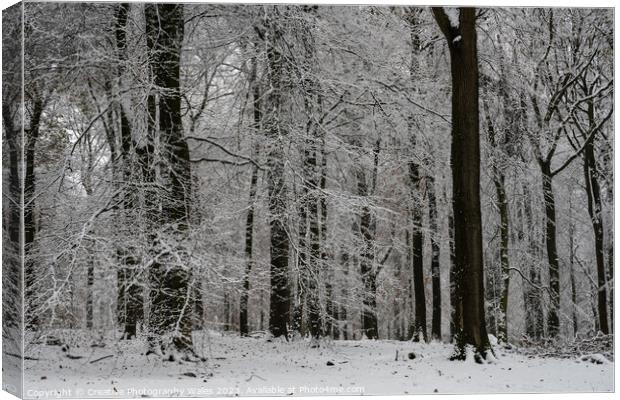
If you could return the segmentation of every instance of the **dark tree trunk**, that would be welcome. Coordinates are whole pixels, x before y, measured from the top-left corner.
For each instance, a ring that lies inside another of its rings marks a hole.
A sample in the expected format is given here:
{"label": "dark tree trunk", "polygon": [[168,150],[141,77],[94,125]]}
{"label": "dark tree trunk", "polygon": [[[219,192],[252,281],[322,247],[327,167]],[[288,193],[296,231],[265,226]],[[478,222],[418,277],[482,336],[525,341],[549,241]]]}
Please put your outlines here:
{"label": "dark tree trunk", "polygon": [[[376,302],[377,290],[376,278],[377,272],[373,267],[374,261],[374,250],[373,248],[375,237],[376,226],[369,205],[364,205],[361,211],[359,228],[363,244],[360,260],[360,269],[363,285],[362,330],[368,339],[378,339],[378,323]],[[365,172],[361,165],[356,168],[357,189],[358,195],[362,198],[368,198],[371,192],[374,192],[378,170],[378,161],[380,145],[380,140],[377,140],[375,147],[373,151],[374,155],[373,169],[371,181],[372,190],[369,190]]]}
{"label": "dark tree trunk", "polygon": [[341,257],[342,261],[341,263],[343,271],[345,285],[343,285],[342,290],[342,295],[343,301],[341,302],[339,315],[340,319],[343,323],[340,330],[341,331],[343,340],[349,340],[348,318],[348,314],[347,310],[346,303],[348,299],[349,293],[347,286],[350,265],[350,258],[348,252],[343,252]]}
{"label": "dark tree trunk", "polygon": [[498,332],[498,339],[503,342],[508,342],[508,302],[510,275],[508,250],[509,246],[509,214],[508,203],[505,190],[505,175],[497,168],[495,176],[494,183],[496,190],[497,199],[500,216],[500,260],[502,281],[500,303],[501,320],[499,321]]}
{"label": "dark tree trunk", "polygon": [[335,338],[339,337],[339,332],[338,325],[334,325],[334,321],[339,321],[338,305],[334,306],[333,299],[333,280],[334,272],[328,264],[327,241],[327,222],[328,214],[326,193],[327,167],[326,140],[324,131],[321,128],[319,133],[321,146],[320,152],[321,156],[320,181],[320,190],[318,195],[319,199],[319,208],[320,216],[319,220],[320,232],[320,249],[322,267],[327,275],[326,284],[326,316],[325,331]]}
{"label": "dark tree trunk", "polygon": [[[162,187],[166,188],[161,199],[161,210],[159,220],[170,233],[181,238],[185,235],[189,221],[189,205],[191,182],[191,173],[189,161],[189,150],[183,134],[181,107],[180,76],[180,60],[184,29],[183,6],[176,4],[146,4],[145,9],[150,55],[150,62],[155,85],[159,92],[158,96],[160,141],[167,164],[161,171]],[[190,289],[191,273],[186,267],[173,264],[167,265],[166,260],[152,266],[150,272],[150,291],[151,305],[149,322],[151,331],[157,340],[167,334],[172,334],[171,343],[173,351],[192,352],[192,307],[185,307],[186,302],[191,301],[192,294]]]}
{"label": "dark tree trunk", "polygon": [[426,181],[429,211],[429,222],[431,246],[432,255],[431,260],[432,286],[432,338],[438,340],[442,340],[441,321],[441,291],[440,268],[440,245],[437,238],[439,234],[437,220],[437,206],[435,188],[435,181],[433,176],[428,175]]}
{"label": "dark tree trunk", "polygon": [[543,333],[543,317],[542,300],[540,272],[535,262],[529,260],[539,260],[541,251],[538,245],[537,236],[531,232],[535,229],[531,205],[531,194],[525,183],[523,186],[523,213],[521,223],[521,234],[524,239],[527,230],[528,232],[527,238],[528,244],[528,251],[531,259],[526,259],[524,265],[527,269],[528,279],[523,282],[525,286],[524,293],[525,323],[525,328],[527,336],[537,340],[541,338]]}
{"label": "dark tree trunk", "polygon": [[273,142],[269,156],[267,176],[268,196],[268,206],[270,214],[270,256],[271,260],[270,275],[270,308],[269,331],[276,337],[288,335],[287,324],[289,320],[290,294],[288,279],[289,240],[286,227],[286,214],[287,206],[286,202],[287,190],[284,174],[284,159],[282,138],[286,136],[285,126],[281,122],[281,115],[283,84],[284,59],[279,48],[281,32],[275,15],[269,15],[266,22],[268,26],[265,33],[267,46],[268,80],[271,90],[267,99],[269,110],[265,122],[265,130]]}
{"label": "dark tree trunk", "polygon": [[[258,178],[258,168],[253,165],[250,183],[248,205],[248,211],[246,216],[245,233],[245,247],[246,267],[243,279],[243,286],[240,301],[240,335],[245,336],[249,333],[248,316],[248,302],[250,287],[250,275],[253,264],[253,240],[254,212]],[[257,81],[257,61],[255,56],[252,61],[250,83],[253,95],[253,115],[254,129],[255,133],[259,133],[261,129],[261,124],[262,114],[260,98],[260,87]],[[259,153],[257,144],[255,154]]]}
{"label": "dark tree trunk", "polygon": [[426,317],[426,301],[424,279],[423,254],[424,245],[423,244],[422,219],[422,205],[420,200],[421,194],[421,179],[419,175],[419,167],[416,163],[410,162],[409,167],[410,180],[412,187],[412,197],[418,200],[413,203],[412,215],[413,233],[412,231],[411,250],[413,263],[412,264],[412,271],[414,290],[415,304],[413,320],[410,335],[413,341],[427,340]]}
{"label": "dark tree trunk", "polygon": [[545,218],[546,224],[545,237],[549,270],[550,301],[547,320],[548,332],[549,336],[554,337],[559,333],[559,312],[560,302],[559,279],[559,262],[557,250],[556,219],[555,201],[550,163],[545,161],[539,161],[542,177],[542,185],[545,207]]}
{"label": "dark tree trunk", "polygon": [[298,273],[297,282],[297,288],[294,300],[292,322],[292,329],[304,337],[306,329],[303,325],[304,306],[306,301],[306,292],[308,288],[308,275],[310,275],[308,259],[309,254],[308,250],[308,203],[307,199],[308,195],[308,186],[302,181],[301,190],[301,198],[298,215],[299,217],[299,236],[297,252]]}
{"label": "dark tree trunk", "polygon": [[[4,11],[3,17],[3,55],[9,45],[17,47],[12,55],[3,59],[2,117],[3,121],[3,133],[6,141],[8,157],[4,161],[5,168],[8,160],[8,174],[3,175],[3,195],[6,199],[6,208],[3,206],[3,232],[4,236],[2,252],[2,297],[3,305],[2,309],[4,325],[2,330],[3,344],[3,350],[11,349],[16,352],[22,352],[23,312],[23,274],[22,263],[23,255],[21,207],[22,201],[22,186],[20,178],[20,171],[23,163],[21,126],[22,122],[22,99],[20,91],[16,84],[21,81],[23,61],[21,59],[21,7],[17,5]],[[19,44],[17,38],[5,37],[11,27],[13,35],[20,35]],[[7,82],[14,82],[15,87],[11,87]],[[11,15],[18,9],[20,14]]]}
{"label": "dark tree trunk", "polygon": [[[411,247],[413,266],[413,278],[415,302],[415,312],[410,334],[413,341],[428,340],[427,334],[426,301],[424,279],[424,238],[422,228],[423,195],[422,178],[419,164],[412,160],[409,164],[409,176],[412,201],[411,218],[413,227]],[[417,18],[422,9],[410,8],[408,15],[408,20],[412,45],[409,76],[411,81],[415,85],[416,70],[420,47],[419,28]],[[413,150],[417,150],[416,135],[414,131],[414,117],[410,116],[408,122],[408,130]]]}
{"label": "dark tree trunk", "polygon": [[457,332],[457,321],[461,318],[457,313],[458,308],[457,305],[456,289],[457,285],[457,274],[455,253],[454,244],[454,223],[453,210],[450,210],[448,215],[449,235],[450,263],[449,287],[450,297],[450,337],[452,342],[454,340]]}
{"label": "dark tree trunk", "polygon": [[240,333],[244,336],[249,333],[248,318],[248,302],[250,287],[250,282],[249,277],[252,269],[253,261],[253,237],[254,215],[254,206],[258,176],[258,168],[253,168],[250,184],[249,207],[246,217],[245,247],[246,265],[243,281],[243,286],[240,304]]}
{"label": "dark tree trunk", "polygon": [[577,303],[576,281],[574,268],[575,260],[575,225],[572,213],[572,193],[569,193],[569,226],[568,230],[569,242],[569,271],[570,275],[571,297],[571,302],[573,329],[573,337],[576,338],[578,332]]}
{"label": "dark tree trunk", "polygon": [[[362,329],[365,335],[369,339],[378,339],[378,324],[376,312],[376,279],[375,272],[372,267],[374,260],[374,253],[372,247],[374,236],[374,230],[371,212],[368,206],[363,206],[360,220],[360,231],[363,242],[363,248],[360,260],[360,271],[362,278],[364,290],[363,297],[362,324]],[[366,180],[366,176],[361,167],[357,167],[357,178],[358,196],[363,197],[368,197],[368,186]]]}
{"label": "dark tree trunk", "polygon": [[604,248],[604,228],[602,220],[602,205],[600,189],[597,177],[598,175],[594,150],[594,142],[588,142],[584,151],[584,171],[587,197],[588,199],[588,210],[592,224],[595,244],[595,250],[597,273],[598,293],[597,291],[599,324],[601,332],[605,334],[609,333],[607,302],[606,274]]}
{"label": "dark tree trunk", "polygon": [[[87,259],[87,271],[86,310],[86,329],[93,329],[93,308],[94,286],[95,259],[93,251],[94,242],[89,241],[85,244],[88,254],[86,255]],[[91,140],[87,135],[85,139],[88,141],[88,169],[86,177],[81,178],[87,196],[90,198],[93,194],[90,175],[93,167],[93,160],[92,147],[90,141]]]}
{"label": "dark tree trunk", "polygon": [[[125,339],[131,339],[136,336],[138,323],[143,317],[143,301],[142,288],[137,285],[138,276],[136,268],[138,263],[134,256],[135,248],[123,248],[118,250],[118,256],[121,266],[117,273],[117,314],[119,324],[123,325]],[[115,35],[118,64],[117,73],[120,89],[122,85],[123,75],[125,74],[127,57],[127,46],[126,31],[128,15],[130,8],[130,3],[122,3],[117,6],[115,17]],[[130,122],[123,106],[123,101],[119,99],[118,109],[120,118],[121,156],[123,178],[127,183],[133,179],[132,170],[132,158],[133,143]],[[123,196],[123,204],[125,211],[130,213],[134,207],[135,197],[131,189],[127,189]],[[116,149],[111,144],[111,152]]]}
{"label": "dark tree trunk", "polygon": [[[32,247],[34,244],[36,232],[35,211],[35,200],[36,196],[35,187],[36,178],[34,169],[35,163],[36,146],[39,135],[39,128],[44,104],[40,94],[35,89],[32,101],[32,107],[29,127],[24,131],[25,149],[25,167],[23,187],[23,210],[24,242],[23,246],[24,262],[24,275],[25,293],[24,295],[26,299],[36,299],[36,285],[37,279],[34,260],[32,258]],[[37,313],[35,301],[30,301],[32,312],[25,315],[26,327],[33,330],[39,327],[39,317]]]}
{"label": "dark tree trunk", "polygon": [[480,149],[478,95],[479,85],[477,52],[476,13],[475,8],[460,8],[458,28],[453,27],[442,8],[433,8],[433,13],[438,24],[447,40],[451,59],[452,91],[452,152],[451,157],[453,181],[453,201],[455,232],[456,282],[457,312],[460,318],[457,322],[457,343],[454,359],[465,359],[465,345],[472,345],[483,359],[490,349],[485,323],[482,238],[480,199]]}
{"label": "dark tree trunk", "polygon": [[[608,269],[607,273],[608,281],[611,281],[614,277],[614,263],[613,259],[614,255],[613,243],[609,244],[608,257]],[[612,300],[609,304],[610,329],[610,333],[614,334],[614,300],[613,302],[614,296],[614,285],[611,285],[609,292],[609,296]],[[614,240],[609,237],[613,235],[608,235],[609,241]]]}
{"label": "dark tree trunk", "polygon": [[306,221],[301,220],[308,231],[299,232],[305,243],[307,233],[307,249],[310,251],[306,254],[305,263],[300,265],[300,272],[302,273],[310,334],[314,339],[318,339],[322,334],[321,313],[319,298],[319,290],[323,253],[321,249],[321,221],[324,215],[319,203],[321,196],[321,172],[318,162],[318,145],[321,141],[321,128],[318,121],[322,112],[322,98],[321,89],[316,77],[315,65],[317,61],[315,45],[312,7],[304,7],[303,10],[308,14],[309,20],[301,29],[300,36],[304,53],[304,60],[301,66],[301,86],[303,90],[303,98],[306,117],[306,128],[303,154],[302,191],[302,212],[306,213]]}
{"label": "dark tree trunk", "polygon": [[193,285],[193,318],[192,324],[194,330],[203,330],[205,327],[204,315],[203,292],[203,286],[201,280],[197,278]]}

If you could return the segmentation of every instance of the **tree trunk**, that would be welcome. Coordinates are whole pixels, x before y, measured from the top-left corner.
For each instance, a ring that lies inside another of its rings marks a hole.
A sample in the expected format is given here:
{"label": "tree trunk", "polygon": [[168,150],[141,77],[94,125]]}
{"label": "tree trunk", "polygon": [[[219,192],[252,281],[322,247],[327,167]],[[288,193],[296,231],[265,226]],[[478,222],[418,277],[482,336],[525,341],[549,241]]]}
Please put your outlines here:
{"label": "tree trunk", "polygon": [[[607,289],[604,246],[604,229],[602,217],[602,205],[600,188],[598,180],[598,174],[595,155],[594,141],[587,141],[584,151],[584,172],[586,191],[588,202],[588,211],[592,224],[595,246],[595,256],[596,260],[598,289],[597,295],[598,299],[598,308],[599,326],[602,333],[609,334],[608,314],[607,305]],[[592,130],[595,125],[594,116],[594,106],[591,100],[588,104],[588,111],[589,123]]]}
{"label": "tree trunk", "polygon": [[437,220],[437,209],[435,189],[435,181],[433,176],[429,175],[426,179],[427,192],[428,196],[429,216],[429,222],[431,246],[432,255],[431,260],[432,286],[432,338],[438,340],[442,340],[441,321],[441,291],[440,268],[440,245],[438,239],[439,234]]}
{"label": "tree trunk", "polygon": [[[248,302],[250,287],[249,277],[252,269],[253,259],[253,238],[254,216],[254,205],[256,196],[258,176],[258,168],[253,165],[250,183],[248,205],[248,211],[246,216],[245,235],[245,247],[246,267],[243,279],[243,287],[240,302],[240,335],[245,336],[249,333],[248,318]],[[253,107],[254,131],[257,135],[261,130],[261,124],[262,114],[260,96],[260,87],[257,81],[257,61],[256,56],[252,60],[250,83],[253,95]],[[256,145],[255,156],[258,152],[258,145]]]}
{"label": "tree trunk", "polygon": [[484,358],[490,349],[485,323],[481,213],[480,206],[480,149],[478,95],[479,85],[477,52],[476,13],[475,8],[459,8],[459,28],[454,28],[442,8],[433,8],[433,14],[446,38],[450,52],[452,84],[452,136],[451,153],[453,184],[453,202],[455,233],[456,281],[456,298],[458,311],[460,318],[457,322],[457,343],[454,359],[462,359],[466,358],[465,346],[469,344],[475,348],[478,356]]}
{"label": "tree trunk", "polygon": [[[25,163],[25,167],[23,185],[23,213],[24,245],[23,243],[25,298],[32,300],[37,297],[36,292],[37,275],[35,269],[35,264],[32,258],[32,247],[34,244],[36,232],[35,211],[35,201],[36,195],[35,188],[36,178],[34,169],[35,167],[35,161],[36,145],[39,135],[40,120],[43,112],[43,100],[37,90],[34,90],[31,114],[29,126],[24,132],[25,147],[24,151]],[[29,301],[31,312],[25,315],[26,328],[36,330],[39,325],[39,319],[36,302]]]}
{"label": "tree trunk", "polygon": [[268,74],[268,79],[271,90],[267,99],[269,112],[266,116],[265,130],[273,142],[269,156],[267,178],[270,219],[270,254],[271,258],[270,277],[270,308],[269,331],[276,337],[288,335],[287,324],[289,319],[290,297],[288,278],[289,239],[286,227],[286,216],[287,206],[286,201],[287,189],[284,174],[284,159],[282,138],[286,136],[285,126],[281,122],[281,114],[283,85],[282,78],[284,67],[284,60],[279,47],[281,41],[279,28],[276,16],[269,14],[266,22],[268,26],[266,31]]}
{"label": "tree trunk", "polygon": [[339,329],[338,325],[334,325],[334,322],[339,320],[338,305],[334,306],[333,299],[333,282],[334,272],[328,263],[327,242],[327,220],[328,216],[327,201],[325,192],[326,188],[327,170],[326,140],[324,130],[320,129],[318,133],[320,140],[321,147],[320,154],[321,158],[320,177],[319,186],[320,184],[320,190],[318,194],[319,200],[319,206],[320,216],[319,220],[320,232],[320,251],[321,267],[327,275],[326,284],[326,323],[325,332],[330,333],[333,339],[339,337]]}
{"label": "tree trunk", "polygon": [[[371,212],[368,206],[363,206],[360,218],[360,231],[363,242],[363,248],[360,260],[360,271],[362,278],[364,291],[363,296],[362,325],[362,329],[367,339],[378,339],[378,324],[376,312],[376,279],[375,272],[372,267],[374,262],[374,252],[372,248],[374,237],[374,232]],[[357,167],[357,179],[358,195],[361,197],[367,197],[369,192],[366,180],[366,176],[361,167]]]}
{"label": "tree trunk", "polygon": [[[372,213],[368,205],[364,205],[361,211],[359,228],[363,244],[360,260],[360,271],[364,288],[363,297],[362,322],[362,330],[368,339],[378,339],[378,325],[376,301],[377,291],[376,277],[377,271],[373,268],[374,262],[374,244],[376,228]],[[364,170],[362,166],[356,167],[357,189],[358,195],[362,198],[368,198],[370,193],[374,192],[378,170],[378,161],[380,146],[380,140],[377,140],[373,153],[374,158],[371,182],[372,191],[369,189]]]}
{"label": "tree trunk", "polygon": [[543,319],[542,300],[540,272],[536,264],[539,258],[540,250],[536,238],[538,236],[531,232],[535,229],[531,205],[531,194],[525,183],[523,186],[523,210],[521,222],[521,237],[525,240],[525,231],[529,231],[527,238],[528,245],[527,247],[530,258],[525,260],[523,264],[527,268],[528,280],[523,279],[523,285],[525,285],[524,296],[525,320],[525,328],[527,336],[534,339],[541,339],[543,332]]}
{"label": "tree trunk", "polygon": [[453,210],[449,210],[448,220],[449,230],[450,267],[449,283],[450,287],[449,289],[450,295],[450,336],[452,341],[456,338],[457,328],[457,321],[461,319],[457,312],[458,308],[456,295],[457,279],[457,274],[455,253],[454,244],[454,223]]}
{"label": "tree trunk", "polygon": [[318,146],[323,135],[318,120],[322,113],[322,98],[321,89],[316,77],[316,47],[314,37],[313,7],[303,7],[309,18],[308,22],[301,28],[300,37],[304,54],[304,60],[301,67],[302,72],[301,85],[303,92],[304,109],[306,114],[306,127],[303,160],[302,182],[303,186],[302,210],[307,213],[307,246],[309,250],[305,265],[300,265],[306,291],[305,295],[310,335],[316,340],[322,335],[321,312],[319,293],[321,270],[324,253],[321,249],[321,245],[323,210],[319,203],[322,196],[320,188],[322,172],[318,162]]}
{"label": "tree trunk", "polygon": [[569,242],[569,266],[571,293],[573,332],[573,337],[576,338],[578,331],[577,304],[576,282],[574,269],[575,257],[575,246],[574,242],[575,236],[575,225],[572,213],[572,193],[569,193],[569,226],[568,230]]}
{"label": "tree trunk", "polygon": [[[508,342],[508,323],[507,312],[510,276],[508,247],[509,249],[509,215],[508,202],[506,197],[505,182],[505,176],[494,156],[491,159],[492,178],[497,196],[496,202],[500,216],[500,262],[502,282],[499,308],[501,316],[497,322],[498,327],[497,332],[499,342]],[[497,147],[495,128],[486,101],[483,101],[486,119],[488,137],[491,147],[498,152],[502,150]],[[506,99],[504,103],[509,103]]]}
{"label": "tree trunk", "polygon": [[[159,92],[159,124],[160,141],[167,164],[161,171],[162,186],[166,192],[162,194],[161,205],[160,222],[164,224],[164,229],[181,239],[185,236],[189,221],[189,205],[191,182],[191,173],[189,161],[189,150],[183,134],[181,107],[180,76],[180,60],[184,29],[183,6],[176,4],[146,4],[145,9],[150,55],[150,61],[155,85]],[[192,307],[185,307],[186,302],[191,301],[191,272],[184,266],[164,262],[156,263],[151,267],[150,282],[151,313],[149,320],[151,332],[159,343],[163,335],[171,335],[172,352],[192,353]],[[157,247],[157,239],[153,244]]]}
{"label": "tree trunk", "polygon": [[[415,302],[415,312],[411,329],[411,337],[413,341],[427,340],[426,301],[424,279],[424,240],[422,228],[423,191],[420,165],[413,160],[409,162],[409,176],[412,201],[411,218],[413,228],[411,248],[413,263],[413,278]],[[412,45],[409,75],[411,83],[415,84],[417,61],[419,56],[420,42],[417,17],[421,10],[417,8],[410,8],[408,15],[408,20]],[[417,151],[416,135],[414,131],[414,117],[410,116],[408,120],[408,130],[413,149]]]}
{"label": "tree trunk", "polygon": [[539,163],[541,168],[542,178],[542,185],[545,207],[545,216],[546,226],[545,235],[549,272],[550,301],[547,320],[549,336],[554,337],[559,333],[559,312],[560,302],[559,279],[559,263],[557,249],[555,200],[553,190],[553,186],[550,162],[540,161]]}
{"label": "tree trunk", "polygon": [[[136,250],[130,247],[119,249],[118,256],[121,266],[117,273],[117,314],[119,324],[123,325],[124,333],[123,338],[130,339],[136,337],[138,323],[143,317],[143,301],[142,288],[137,285],[138,275],[136,268],[138,263],[134,254]],[[126,70],[127,54],[127,46],[126,31],[128,16],[130,9],[130,3],[122,3],[117,6],[115,17],[115,34],[118,63],[117,74],[120,89],[122,90],[122,80]],[[126,182],[130,182],[134,177],[132,169],[132,152],[134,148],[130,123],[121,98],[119,102],[119,106],[122,166],[123,178]],[[127,189],[123,196],[124,200],[123,204],[125,211],[131,213],[135,205],[135,196],[131,189]],[[133,217],[129,215],[124,216],[128,219]],[[116,148],[110,145],[112,151]]]}
{"label": "tree trunk", "polygon": [[[10,57],[4,57],[2,69],[3,84],[2,93],[2,109],[3,133],[7,144],[6,148],[8,157],[3,160],[6,169],[8,163],[8,174],[3,174],[3,194],[6,199],[6,208],[3,206],[3,231],[4,237],[2,249],[2,312],[4,324],[2,331],[4,350],[10,349],[19,354],[23,353],[23,301],[23,275],[22,262],[23,258],[22,225],[22,183],[19,176],[23,166],[22,149],[23,144],[21,131],[23,108],[22,95],[18,85],[22,80],[22,71],[23,63],[22,56],[21,25],[22,17],[20,4],[3,11],[3,45],[5,49],[10,45],[14,49]],[[5,148],[3,143],[3,158]]]}

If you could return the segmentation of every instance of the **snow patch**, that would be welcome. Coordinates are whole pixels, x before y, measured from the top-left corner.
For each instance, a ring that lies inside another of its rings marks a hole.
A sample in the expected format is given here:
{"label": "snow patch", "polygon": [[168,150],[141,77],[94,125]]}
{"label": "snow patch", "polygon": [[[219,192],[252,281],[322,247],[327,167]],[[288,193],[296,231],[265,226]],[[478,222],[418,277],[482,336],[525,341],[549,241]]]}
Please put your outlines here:
{"label": "snow patch", "polygon": [[[614,362],[602,358],[596,353],[585,356],[604,362],[595,366],[578,359],[529,357],[511,352],[502,355],[500,363],[487,355],[494,365],[476,364],[474,347],[467,346],[468,362],[449,361],[455,345],[444,343],[414,343],[385,340],[345,341],[321,341],[321,348],[311,349],[308,340],[258,340],[254,338],[209,331],[201,332],[196,331],[193,338],[194,346],[201,359],[194,362],[164,362],[161,357],[143,355],[148,346],[145,339],[119,340],[113,337],[105,338],[106,347],[90,347],[93,338],[73,339],[70,343],[75,354],[84,357],[78,360],[70,359],[57,347],[45,343],[33,344],[27,354],[33,358],[24,361],[25,387],[40,394],[60,387],[71,389],[73,394],[78,390],[90,390],[90,397],[100,393],[108,397],[140,397],[143,393],[134,389],[151,390],[153,395],[169,397],[166,391],[176,388],[175,396],[183,397],[210,396],[256,396],[263,387],[295,388],[294,395],[322,394],[299,391],[327,387],[348,388],[346,394],[389,395],[440,393],[484,393],[613,391]],[[230,388],[234,392],[217,394],[218,388]],[[67,334],[76,337],[82,336],[77,330]],[[408,351],[416,354],[415,360],[408,359]],[[61,342],[70,342],[63,335]],[[271,394],[284,395],[289,392]]]}
{"label": "snow patch", "polygon": [[451,26],[454,28],[458,28],[459,26],[459,18],[460,12],[458,8],[450,7],[444,7],[444,10],[446,14],[450,21]]}

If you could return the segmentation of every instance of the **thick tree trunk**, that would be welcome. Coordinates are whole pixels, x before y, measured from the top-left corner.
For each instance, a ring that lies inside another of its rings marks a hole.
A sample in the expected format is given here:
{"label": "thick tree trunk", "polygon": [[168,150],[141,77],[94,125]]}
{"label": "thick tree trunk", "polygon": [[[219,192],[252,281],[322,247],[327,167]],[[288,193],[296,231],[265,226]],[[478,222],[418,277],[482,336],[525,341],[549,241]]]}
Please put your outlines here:
{"label": "thick tree trunk", "polygon": [[[162,195],[160,221],[170,233],[182,238],[187,230],[189,221],[189,205],[191,182],[191,173],[189,161],[189,150],[183,134],[181,107],[180,76],[180,60],[184,29],[183,6],[176,4],[146,4],[145,9],[147,28],[149,35],[151,56],[150,61],[155,85],[159,92],[159,124],[160,141],[167,164],[161,172],[162,186],[166,192]],[[191,272],[184,266],[176,265],[165,260],[152,266],[150,276],[150,291],[151,305],[149,322],[151,331],[158,342],[165,335],[171,336],[172,351],[192,352],[192,307],[185,307],[186,302],[191,302]]]}
{"label": "thick tree trunk", "polygon": [[282,139],[286,136],[285,128],[281,121],[281,115],[283,84],[284,60],[279,48],[281,38],[276,15],[269,15],[266,22],[269,26],[266,31],[268,74],[268,79],[271,90],[267,99],[269,112],[266,116],[265,129],[270,138],[273,142],[269,156],[267,178],[270,219],[270,255],[271,259],[270,276],[270,308],[269,331],[276,337],[288,335],[287,324],[289,320],[290,292],[288,281],[289,238],[286,227],[286,215],[287,207],[286,203],[287,189],[284,174],[284,159]]}
{"label": "thick tree trunk", "polygon": [[480,199],[480,149],[478,95],[479,85],[477,52],[476,13],[475,8],[459,8],[459,28],[454,28],[442,8],[433,8],[433,13],[447,40],[451,59],[452,91],[452,148],[453,201],[455,232],[455,251],[457,275],[456,284],[457,307],[460,311],[460,318],[457,322],[457,343],[454,359],[465,359],[465,345],[471,345],[476,349],[478,356],[484,358],[490,349],[485,323],[482,238]]}

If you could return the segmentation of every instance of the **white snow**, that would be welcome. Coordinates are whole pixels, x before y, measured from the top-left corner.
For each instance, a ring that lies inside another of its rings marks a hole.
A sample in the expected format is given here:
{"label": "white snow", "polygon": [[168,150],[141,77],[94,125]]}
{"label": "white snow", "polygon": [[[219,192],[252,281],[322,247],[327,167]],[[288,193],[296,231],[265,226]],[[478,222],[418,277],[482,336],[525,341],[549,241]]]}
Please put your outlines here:
{"label": "white snow", "polygon": [[460,12],[458,8],[452,7],[444,7],[444,10],[446,14],[450,21],[451,26],[454,28],[458,28],[459,26],[459,20]]}
{"label": "white snow", "polygon": [[[208,361],[195,363],[167,362],[156,356],[143,356],[146,344],[141,340],[111,342],[102,347],[91,347],[89,343],[72,343],[66,353],[58,346],[38,345],[27,354],[40,360],[25,361],[25,397],[51,398],[59,393],[64,397],[163,397],[279,395],[378,394],[464,393],[563,392],[609,392],[614,390],[613,379],[614,363],[610,361],[600,364],[572,359],[528,358],[496,348],[496,359],[484,364],[447,360],[453,351],[452,345],[435,342],[428,344],[384,340],[344,341],[323,341],[320,348],[311,348],[309,341],[286,342],[282,340],[269,340],[259,335],[243,339],[235,335],[211,332],[195,335],[195,347]],[[412,361],[408,356],[412,351],[417,356]],[[66,354],[83,357],[71,360]],[[92,361],[111,355],[96,362]]]}
{"label": "white snow", "polygon": [[462,36],[460,35],[459,35],[455,37],[452,42],[455,43],[456,43],[462,40]]}

